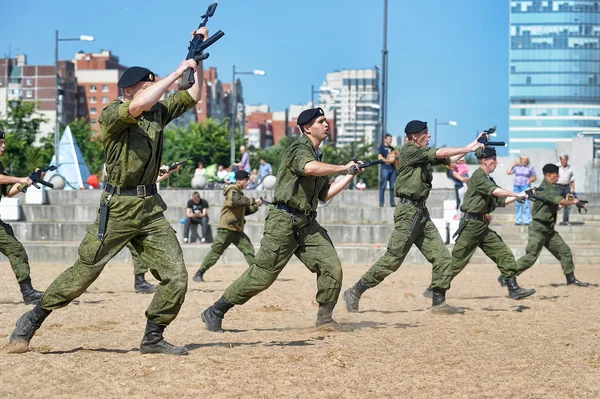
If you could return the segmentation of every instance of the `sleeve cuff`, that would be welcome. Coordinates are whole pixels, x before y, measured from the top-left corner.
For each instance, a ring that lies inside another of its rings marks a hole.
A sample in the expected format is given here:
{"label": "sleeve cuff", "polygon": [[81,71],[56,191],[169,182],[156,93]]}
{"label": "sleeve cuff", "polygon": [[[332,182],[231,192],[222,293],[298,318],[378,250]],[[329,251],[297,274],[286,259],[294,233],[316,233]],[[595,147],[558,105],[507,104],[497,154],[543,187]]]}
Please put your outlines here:
{"label": "sleeve cuff", "polygon": [[181,95],[181,99],[185,105],[188,108],[196,104],[196,102],[192,97],[187,90],[184,90],[179,92]]}
{"label": "sleeve cuff", "polygon": [[129,112],[129,106],[131,101],[129,100],[124,102],[119,105],[119,116],[121,120],[127,123],[132,123],[130,124],[137,123],[137,122],[136,118],[132,117]]}

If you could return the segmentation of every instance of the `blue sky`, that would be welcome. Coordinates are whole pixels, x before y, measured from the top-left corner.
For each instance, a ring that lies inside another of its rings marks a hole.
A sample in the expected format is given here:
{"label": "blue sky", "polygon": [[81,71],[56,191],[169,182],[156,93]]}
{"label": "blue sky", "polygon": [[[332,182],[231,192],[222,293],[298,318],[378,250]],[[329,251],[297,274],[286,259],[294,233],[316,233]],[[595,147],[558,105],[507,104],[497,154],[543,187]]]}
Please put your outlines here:
{"label": "blue sky", "polygon": [[[460,147],[472,138],[477,130],[498,124],[498,140],[508,141],[508,63],[509,11],[508,0],[389,0],[388,45],[389,54],[388,131],[399,135],[410,119],[428,120],[433,133],[433,119],[458,121],[458,127],[438,126],[438,142]],[[311,85],[319,86],[328,72],[343,69],[368,68],[381,64],[383,33],[383,0],[220,0],[218,11],[208,26],[213,32],[222,29],[226,34],[212,49],[204,67],[216,66],[222,81],[231,82],[232,64],[240,70],[264,69],[267,76],[242,76],[246,104],[268,103],[272,110],[282,110],[290,104],[309,102]],[[210,1],[168,2],[152,0],[56,1],[29,0],[26,5],[12,1],[2,6],[3,33],[0,37],[0,52],[6,54],[26,53],[30,64],[52,64],[54,59],[54,31],[58,28],[61,37],[76,37],[82,34],[95,36],[96,42],[60,42],[60,59],[71,59],[78,50],[97,52],[103,49],[111,50],[127,66],[144,65],[162,76],[174,70],[185,56],[189,34],[196,26]]]}

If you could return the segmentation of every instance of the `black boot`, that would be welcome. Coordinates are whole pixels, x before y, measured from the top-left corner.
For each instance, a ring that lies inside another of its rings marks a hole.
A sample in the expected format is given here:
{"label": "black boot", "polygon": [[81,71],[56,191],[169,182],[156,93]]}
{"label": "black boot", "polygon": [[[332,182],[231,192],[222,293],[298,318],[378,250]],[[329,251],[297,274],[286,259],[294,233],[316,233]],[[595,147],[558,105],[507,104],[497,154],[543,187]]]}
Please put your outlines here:
{"label": "black boot", "polygon": [[574,275],[573,271],[572,273],[566,274],[567,285],[573,285],[573,284],[581,287],[585,287],[589,286],[589,283],[579,281]]}
{"label": "black boot", "polygon": [[42,298],[43,292],[38,291],[33,288],[30,277],[19,283],[24,302],[26,305],[36,303]]}
{"label": "black boot", "polygon": [[135,275],[135,281],[134,286],[136,294],[137,293],[151,293],[155,292],[158,288],[154,285],[149,283],[145,280],[145,278],[144,274],[137,274],[139,275]]}
{"label": "black boot", "polygon": [[433,298],[433,292],[431,284],[423,293],[423,296],[426,298]]}
{"label": "black boot", "polygon": [[446,290],[438,288],[432,288],[432,303],[431,312],[438,314],[464,314],[464,309],[460,308],[449,305],[445,302],[445,294]]}
{"label": "black boot", "polygon": [[204,323],[207,330],[214,332],[223,332],[222,327],[222,321],[226,312],[234,306],[234,305],[225,300],[223,296],[216,303],[205,310],[201,313],[201,318]]}
{"label": "black boot", "polygon": [[516,276],[512,276],[504,279],[508,288],[509,294],[509,298],[517,300],[522,299],[531,295],[537,292],[533,289],[526,289],[519,287],[516,280]]}
{"label": "black boot", "polygon": [[204,272],[203,270],[199,269],[196,273],[192,278],[193,281],[200,282],[204,282],[203,276]]}
{"label": "black boot", "polygon": [[331,302],[323,304],[319,304],[319,308],[317,314],[316,327],[320,327],[326,325],[333,328],[338,330],[342,328],[341,324],[337,322],[332,318],[332,314],[336,304],[336,302]]}
{"label": "black boot", "polygon": [[187,348],[183,346],[179,347],[173,346],[164,339],[163,334],[166,327],[157,325],[157,324],[147,319],[147,324],[143,339],[142,340],[140,346],[140,352],[143,354],[160,354],[179,355],[179,356],[188,354]]}
{"label": "black boot", "polygon": [[361,295],[369,288],[360,280],[350,289],[346,290],[343,294],[343,298],[346,304],[347,312],[358,312],[359,306],[359,302]]}
{"label": "black boot", "polygon": [[43,322],[51,312],[43,309],[42,308],[39,302],[38,302],[33,309],[25,313],[17,320],[15,329],[10,336],[10,344],[13,345],[18,346],[14,352],[26,352],[30,341]]}
{"label": "black boot", "polygon": [[504,277],[501,275],[500,275],[497,280],[501,286],[502,287],[506,287],[506,283]]}

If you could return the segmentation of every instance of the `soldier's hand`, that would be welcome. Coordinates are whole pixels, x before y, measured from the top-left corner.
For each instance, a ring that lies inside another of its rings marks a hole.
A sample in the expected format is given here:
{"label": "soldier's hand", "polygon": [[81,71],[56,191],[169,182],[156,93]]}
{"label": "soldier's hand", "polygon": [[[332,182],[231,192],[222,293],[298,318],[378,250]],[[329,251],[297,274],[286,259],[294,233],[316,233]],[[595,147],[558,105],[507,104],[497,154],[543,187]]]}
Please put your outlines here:
{"label": "soldier's hand", "polygon": [[262,203],[261,199],[257,199],[255,202],[256,206],[261,206],[262,204]]}
{"label": "soldier's hand", "polygon": [[180,78],[186,70],[190,68],[194,71],[196,71],[197,67],[197,62],[192,59],[188,59],[190,60],[184,60],[176,70],[175,72]]}
{"label": "soldier's hand", "polygon": [[201,27],[203,28],[200,28],[191,32],[191,34],[192,40],[195,35],[202,35],[203,37],[203,41],[206,41],[208,38],[208,29],[205,27]]}
{"label": "soldier's hand", "polygon": [[481,143],[478,142],[473,145],[469,147],[468,147],[471,152],[475,152],[476,150],[480,148],[484,149],[485,147],[486,146],[482,143]]}
{"label": "soldier's hand", "polygon": [[358,168],[358,164],[352,160],[345,165],[346,173],[346,174],[351,175],[356,175],[360,173],[360,168]]}

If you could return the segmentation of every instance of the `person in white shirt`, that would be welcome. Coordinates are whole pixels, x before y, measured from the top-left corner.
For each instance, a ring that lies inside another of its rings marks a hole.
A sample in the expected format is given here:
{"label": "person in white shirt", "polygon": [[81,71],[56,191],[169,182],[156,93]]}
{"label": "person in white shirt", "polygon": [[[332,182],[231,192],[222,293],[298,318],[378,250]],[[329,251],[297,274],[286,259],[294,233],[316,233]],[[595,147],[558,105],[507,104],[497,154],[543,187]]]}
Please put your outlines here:
{"label": "person in white shirt", "polygon": [[[559,177],[557,183],[555,184],[556,190],[558,194],[566,198],[567,194],[575,194],[575,179],[573,171],[571,167],[568,163],[569,158],[567,154],[560,155],[560,163],[556,165],[559,167]],[[563,216],[563,221],[559,224],[564,225],[569,225],[569,217],[570,207],[564,207]]]}

